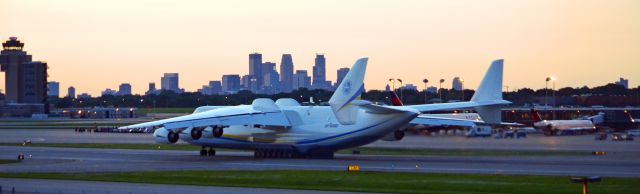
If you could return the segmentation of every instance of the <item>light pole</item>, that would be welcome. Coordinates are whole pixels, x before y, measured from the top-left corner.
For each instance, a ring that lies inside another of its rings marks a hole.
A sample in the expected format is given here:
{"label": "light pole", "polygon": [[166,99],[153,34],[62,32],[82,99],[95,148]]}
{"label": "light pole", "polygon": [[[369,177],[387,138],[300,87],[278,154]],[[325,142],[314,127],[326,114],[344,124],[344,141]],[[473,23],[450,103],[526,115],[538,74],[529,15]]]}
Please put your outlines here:
{"label": "light pole", "polygon": [[439,82],[439,86],[438,90],[440,101],[441,103],[442,101],[442,94],[441,90],[442,86],[441,88],[442,83],[446,82],[445,81],[444,79],[440,79]]}
{"label": "light pole", "polygon": [[428,79],[424,78],[426,79],[423,79],[424,87],[424,104],[427,104],[427,87]]}
{"label": "light pole", "polygon": [[[553,103],[552,106],[556,106],[556,99],[555,95],[556,91],[555,90],[556,80],[555,76],[551,76],[552,83],[553,87],[552,96]],[[553,118],[555,121],[556,117],[556,113],[555,112],[557,111],[554,111],[553,114]]]}
{"label": "light pole", "polygon": [[392,91],[396,92],[395,91],[395,79],[391,78],[390,77],[389,82],[391,82],[392,86]]}
{"label": "light pole", "polygon": [[399,86],[400,94],[400,99],[402,103],[404,103],[403,98],[403,83],[402,79],[397,79],[398,82],[400,82],[400,88]]}
{"label": "light pole", "polygon": [[545,110],[548,105],[548,99],[547,101],[548,93],[548,83],[551,79],[551,77],[546,77],[545,82],[545,96],[544,100],[545,104]]}

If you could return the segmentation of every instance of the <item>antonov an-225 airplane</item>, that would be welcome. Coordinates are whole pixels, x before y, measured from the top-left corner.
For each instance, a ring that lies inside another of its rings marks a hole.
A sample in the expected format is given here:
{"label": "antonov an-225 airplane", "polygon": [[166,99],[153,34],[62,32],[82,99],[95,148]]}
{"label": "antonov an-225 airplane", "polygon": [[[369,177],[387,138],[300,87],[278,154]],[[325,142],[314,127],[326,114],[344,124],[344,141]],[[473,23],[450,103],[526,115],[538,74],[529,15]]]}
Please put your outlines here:
{"label": "antonov an-225 airplane", "polygon": [[475,108],[479,113],[500,110],[497,106],[511,103],[502,99],[502,78],[503,60],[497,60],[492,63],[471,101],[465,102],[400,106],[386,106],[376,105],[364,100],[360,100],[360,96],[364,89],[364,78],[368,58],[360,58],[352,67],[329,101],[329,106],[302,106],[295,100],[288,98],[274,100],[262,98],[254,100],[251,105],[199,107],[193,114],[122,127],[120,129],[155,128],[154,137],[156,142],[166,144],[175,143],[179,140],[202,147],[201,155],[215,155],[215,148],[220,148],[254,150],[254,158],[290,158],[333,158],[334,151],[361,146],[381,139],[390,140],[399,140],[398,133],[422,112],[448,109]]}

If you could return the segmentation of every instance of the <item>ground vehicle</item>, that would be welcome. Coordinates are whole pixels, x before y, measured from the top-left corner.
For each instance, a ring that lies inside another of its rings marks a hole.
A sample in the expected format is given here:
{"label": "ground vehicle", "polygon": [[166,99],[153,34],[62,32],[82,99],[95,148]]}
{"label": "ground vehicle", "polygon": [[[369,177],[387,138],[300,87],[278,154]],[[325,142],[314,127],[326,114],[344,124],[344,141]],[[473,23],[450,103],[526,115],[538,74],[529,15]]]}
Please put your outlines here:
{"label": "ground vehicle", "polygon": [[473,127],[467,132],[466,136],[469,137],[490,137],[492,134],[492,128],[489,126],[476,126],[478,127]]}
{"label": "ground vehicle", "polygon": [[633,140],[633,137],[629,135],[626,134],[616,133],[612,135],[612,141],[622,141],[629,140],[629,141]]}

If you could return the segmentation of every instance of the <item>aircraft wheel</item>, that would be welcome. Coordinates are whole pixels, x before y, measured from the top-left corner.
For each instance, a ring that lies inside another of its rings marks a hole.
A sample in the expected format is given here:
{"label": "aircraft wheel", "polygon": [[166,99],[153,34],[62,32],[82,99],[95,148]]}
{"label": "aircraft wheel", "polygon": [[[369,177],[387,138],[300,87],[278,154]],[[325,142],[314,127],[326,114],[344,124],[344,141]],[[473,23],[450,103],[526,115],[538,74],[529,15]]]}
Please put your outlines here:
{"label": "aircraft wheel", "polygon": [[207,151],[205,149],[201,149],[203,150],[200,150],[200,156],[206,156],[207,155]]}
{"label": "aircraft wheel", "polygon": [[216,154],[216,153],[215,149],[209,149],[207,153],[209,157],[210,156],[215,156]]}

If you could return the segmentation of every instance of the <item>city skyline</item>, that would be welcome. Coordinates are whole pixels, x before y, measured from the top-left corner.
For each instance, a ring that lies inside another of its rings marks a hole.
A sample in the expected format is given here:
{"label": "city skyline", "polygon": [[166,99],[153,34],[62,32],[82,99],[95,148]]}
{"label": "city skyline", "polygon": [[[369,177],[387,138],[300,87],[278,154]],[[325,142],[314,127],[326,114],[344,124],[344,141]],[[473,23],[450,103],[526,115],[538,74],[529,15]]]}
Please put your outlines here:
{"label": "city skyline", "polygon": [[[25,44],[25,50],[37,60],[46,61],[49,66],[49,81],[60,81],[60,88],[75,87],[78,93],[86,92],[96,96],[106,88],[112,88],[121,83],[131,83],[134,94],[143,94],[149,82],[160,83],[159,77],[168,72],[180,73],[180,87],[188,91],[195,91],[212,80],[218,80],[225,74],[243,74],[247,72],[247,53],[263,52],[263,62],[272,61],[279,67],[282,53],[292,54],[295,70],[305,70],[312,76],[315,53],[324,53],[326,57],[327,80],[336,81],[335,70],[350,66],[358,57],[370,57],[369,71],[365,81],[368,89],[384,89],[388,78],[400,78],[423,89],[422,78],[430,79],[429,86],[438,85],[434,80],[444,79],[450,82],[455,75],[465,80],[465,88],[472,89],[476,87],[486,65],[496,58],[505,58],[505,84],[511,90],[526,87],[537,89],[544,88],[546,77],[552,75],[558,77],[556,88],[567,87],[596,86],[615,82],[620,76],[629,79],[629,87],[637,87],[640,82],[640,56],[636,54],[640,47],[640,5],[638,1],[483,1],[462,3],[457,1],[413,1],[391,2],[379,1],[301,2],[279,1],[259,2],[155,2],[150,4],[142,1],[131,2],[122,7],[123,1],[94,2],[74,1],[21,1],[17,2],[1,2],[0,6],[12,8],[0,13],[1,41],[15,35]],[[4,75],[0,75],[0,88],[5,92]],[[165,14],[167,10],[175,10],[175,14]]]}

